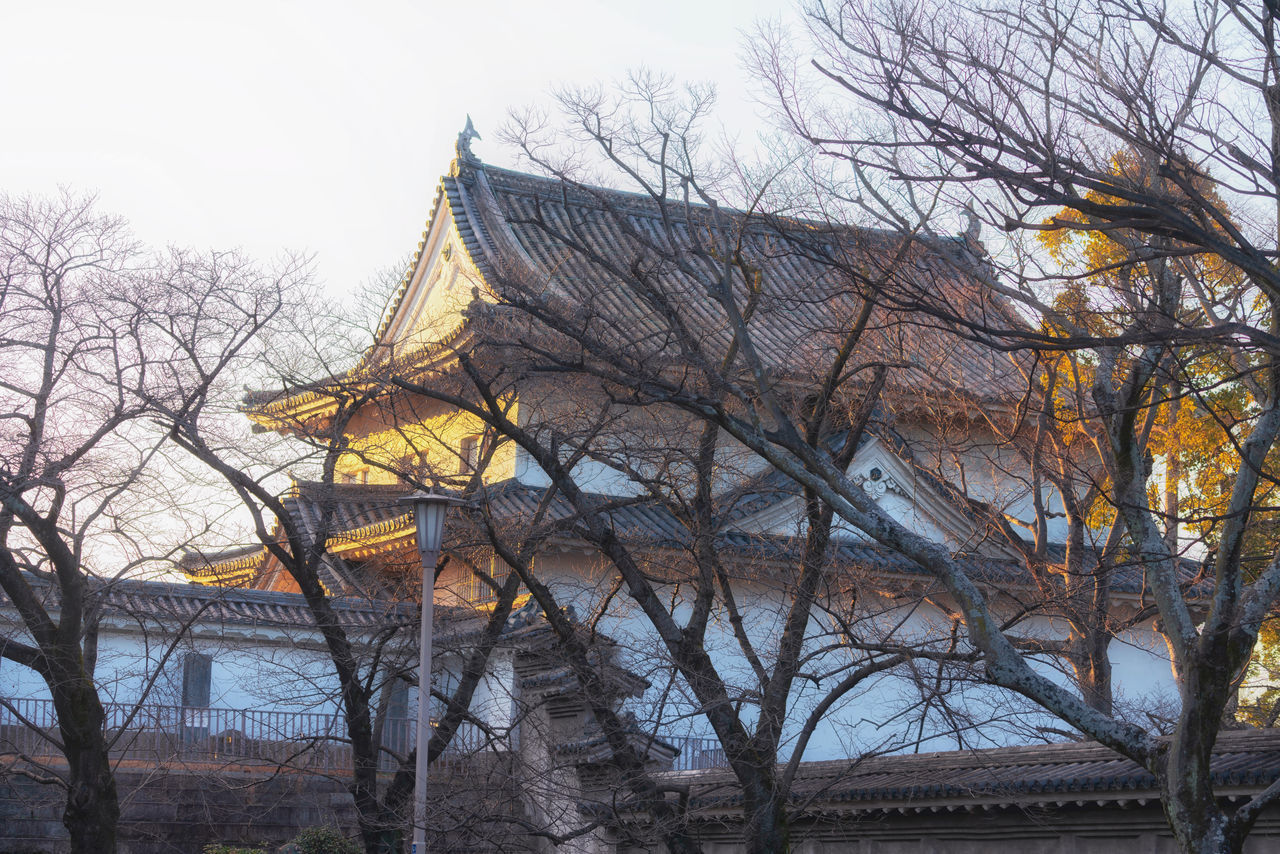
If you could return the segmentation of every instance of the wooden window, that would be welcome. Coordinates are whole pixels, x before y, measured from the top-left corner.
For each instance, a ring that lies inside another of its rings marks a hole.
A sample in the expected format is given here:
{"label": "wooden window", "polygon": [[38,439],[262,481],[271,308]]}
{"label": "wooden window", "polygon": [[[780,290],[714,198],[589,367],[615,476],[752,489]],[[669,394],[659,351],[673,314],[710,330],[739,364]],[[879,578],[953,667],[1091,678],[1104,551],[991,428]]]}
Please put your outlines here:
{"label": "wooden window", "polygon": [[[411,684],[404,679],[395,678],[390,685],[386,714],[381,722],[382,730],[382,746],[399,754],[408,754],[416,732],[416,717],[410,717],[409,699]],[[383,757],[382,761],[384,770],[388,770],[386,764],[389,757]]]}
{"label": "wooden window", "polygon": [[211,668],[212,660],[210,656],[198,653],[189,653],[183,657],[182,706],[190,708],[209,708],[211,695]]}
{"label": "wooden window", "polygon": [[393,719],[404,720],[409,718],[409,682],[403,679],[396,678],[392,681],[389,691],[387,711],[387,717]]}
{"label": "wooden window", "polygon": [[472,474],[477,470],[480,460],[481,436],[476,433],[462,438],[459,447],[460,466],[459,473],[465,475]]}
{"label": "wooden window", "polygon": [[[468,569],[462,584],[462,596],[467,602],[477,605],[490,604],[496,602],[498,595],[495,590],[475,573]],[[483,567],[497,585],[501,586],[505,584],[512,571],[509,565],[496,556],[492,556],[488,561],[488,565]],[[522,585],[517,595],[525,591]]]}

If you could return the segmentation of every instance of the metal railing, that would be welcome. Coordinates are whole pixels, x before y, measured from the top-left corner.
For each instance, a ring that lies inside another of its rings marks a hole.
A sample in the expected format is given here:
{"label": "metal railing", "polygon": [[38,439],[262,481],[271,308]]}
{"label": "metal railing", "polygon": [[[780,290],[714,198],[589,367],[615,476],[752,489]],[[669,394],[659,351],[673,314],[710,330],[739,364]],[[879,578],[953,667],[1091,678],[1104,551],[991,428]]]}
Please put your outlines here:
{"label": "metal railing", "polygon": [[[107,738],[114,741],[111,753],[116,762],[161,764],[171,763],[272,766],[339,774],[353,770],[352,754],[342,714],[246,709],[204,708],[160,705],[105,704]],[[18,756],[38,760],[60,758],[57,718],[51,699],[16,699],[0,704],[0,756]],[[416,734],[415,720],[391,718],[382,722],[379,770],[392,772],[413,747]],[[437,763],[454,766],[481,752],[505,749],[491,741],[475,726],[462,725]]]}
{"label": "metal railing", "polygon": [[677,737],[663,737],[664,741],[679,749],[680,753],[674,760],[671,771],[691,771],[727,767],[728,763],[725,752],[719,741],[713,738],[675,736]]}
{"label": "metal railing", "polygon": [[[105,704],[107,737],[113,741],[112,758],[118,762],[146,765],[175,763],[222,766],[269,766],[336,774],[350,773],[354,765],[342,714],[251,709],[202,708],[162,705]],[[59,759],[57,716],[51,699],[19,699],[0,702],[0,756],[19,756],[38,761]],[[506,741],[492,739],[476,726],[463,724],[435,765],[458,770],[479,755],[508,752],[515,745],[515,730]],[[688,772],[728,766],[724,750],[715,738],[676,736],[662,739],[680,750],[671,770]],[[414,747],[416,720],[390,717],[382,722],[379,770],[392,773]]]}

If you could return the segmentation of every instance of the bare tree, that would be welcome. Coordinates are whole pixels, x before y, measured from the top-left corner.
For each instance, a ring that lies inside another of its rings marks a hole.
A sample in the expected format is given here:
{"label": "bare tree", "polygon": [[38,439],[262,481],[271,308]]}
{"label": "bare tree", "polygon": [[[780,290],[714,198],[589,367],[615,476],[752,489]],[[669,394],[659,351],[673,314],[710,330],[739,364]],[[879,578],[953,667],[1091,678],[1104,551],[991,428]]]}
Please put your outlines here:
{"label": "bare tree", "polygon": [[[1074,350],[1075,375],[1052,417],[1067,428],[1092,432],[1103,468],[1097,495],[1115,518],[1110,526],[1144,583],[1171,650],[1180,696],[1167,740],[1147,728],[1120,725],[1112,715],[1075,707],[1027,676],[996,637],[982,638],[983,603],[966,596],[966,622],[996,681],[1017,688],[1079,729],[1147,767],[1161,782],[1165,810],[1177,842],[1184,851],[1238,851],[1258,815],[1280,792],[1275,786],[1231,810],[1215,797],[1209,760],[1218,733],[1232,715],[1235,693],[1280,586],[1280,567],[1269,531],[1274,477],[1270,461],[1280,427],[1275,380],[1277,195],[1276,8],[1232,3],[1155,4],[1094,0],[1078,3],[972,3],[942,7],[888,3],[815,3],[808,8],[812,43],[798,48],[781,34],[767,33],[757,54],[790,124],[816,149],[876,185],[896,188],[895,200],[928,191],[974,208],[1010,235],[1009,247],[989,256],[992,288],[1020,308],[1012,324],[967,324],[969,333],[1003,349],[1024,348],[1051,362]],[[963,595],[964,580],[938,557],[888,532],[883,537],[930,567]],[[1079,234],[1101,235],[1076,253],[1049,253],[1025,236],[1047,233],[1062,244]],[[1189,536],[1210,547],[1198,579],[1190,579],[1180,549]],[[1198,458],[1186,451],[1193,421],[1211,438]],[[850,112],[819,114],[808,105],[833,94]],[[838,478],[811,459],[804,468],[844,493]]]}
{"label": "bare tree", "polygon": [[[100,692],[94,676],[102,596],[112,581],[169,556],[152,546],[169,513],[180,503],[164,473],[165,434],[150,421],[161,411],[190,409],[206,394],[224,361],[214,356],[198,371],[192,353],[228,354],[245,345],[280,306],[280,285],[301,275],[296,265],[269,273],[234,255],[149,254],[132,240],[120,221],[94,212],[90,201],[67,196],[50,201],[0,198],[0,342],[4,366],[0,384],[4,429],[0,452],[0,586],[21,617],[22,632],[0,642],[0,655],[37,672],[49,690],[57,717],[58,746],[67,763],[51,779],[68,789],[64,819],[74,851],[115,851],[119,807]],[[204,522],[188,518],[198,531]]]}
{"label": "bare tree", "polygon": [[[379,770],[390,751],[384,732],[388,726],[390,689],[399,681],[412,679],[416,656],[405,655],[407,645],[416,638],[417,620],[392,620],[371,638],[355,635],[342,623],[337,605],[351,599],[386,603],[418,599],[421,593],[405,580],[415,578],[416,551],[384,556],[372,563],[335,554],[333,547],[351,535],[352,521],[344,511],[354,497],[379,518],[394,518],[408,512],[396,500],[413,489],[436,484],[441,478],[401,444],[393,457],[381,447],[352,447],[352,421],[387,403],[385,386],[367,373],[348,372],[360,331],[345,326],[340,318],[308,310],[272,327],[265,346],[243,354],[236,375],[249,375],[260,389],[243,402],[225,394],[200,406],[166,411],[162,417],[174,441],[231,488],[248,517],[252,540],[261,545],[252,584],[300,592],[308,604],[331,663],[353,760],[352,777],[346,782],[355,802],[364,849],[372,854],[399,851],[414,781],[414,752],[398,754],[395,776],[383,786]],[[435,692],[445,707],[428,747],[433,762],[447,749],[463,724],[472,723],[471,704],[510,615],[520,579],[514,577],[504,584],[468,648],[459,652],[462,662],[456,683],[448,693]],[[343,484],[342,463],[374,469],[374,484]],[[249,436],[250,419],[281,434],[275,438]],[[281,472],[306,472],[312,476],[283,489]],[[466,553],[467,544],[459,542],[458,553]]]}
{"label": "bare tree", "polygon": [[[1028,698],[1067,726],[1140,761],[1163,781],[1171,824],[1182,844],[1238,846],[1272,790],[1225,817],[1212,795],[1209,751],[1272,596],[1270,569],[1254,575],[1219,550],[1213,571],[1236,592],[1217,604],[1179,549],[1177,487],[1163,489],[1159,507],[1148,504],[1153,430],[1173,399],[1189,395],[1227,427],[1222,446],[1240,448],[1238,504],[1225,507],[1214,542],[1230,543],[1253,504],[1267,447],[1266,397],[1231,414],[1213,406],[1211,390],[1223,382],[1248,384],[1263,332],[1253,329],[1224,340],[1216,302],[1253,304],[1206,287],[1213,263],[1183,264],[1175,273],[1167,259],[1198,254],[1109,233],[1144,271],[1104,301],[1078,309],[1107,322],[1084,325],[1033,289],[1003,282],[982,250],[976,226],[961,238],[934,235],[927,214],[946,194],[954,168],[898,193],[916,204],[880,232],[782,216],[763,192],[738,192],[738,210],[723,208],[725,177],[698,161],[696,121],[659,85],[636,79],[641,115],[595,91],[565,96],[576,137],[641,192],[627,200],[589,184],[580,153],[559,160],[534,122],[518,125],[512,136],[528,156],[562,181],[553,191],[491,189],[505,178],[475,179],[477,208],[500,211],[508,228],[490,227],[486,277],[496,293],[468,311],[473,334],[534,376],[579,377],[602,394],[604,415],[618,423],[618,408],[655,412],[672,409],[752,452],[850,525],[937,580],[936,601],[965,624],[963,651],[980,659],[990,682]],[[981,409],[1025,484],[1030,515],[955,490],[1004,548],[1011,549],[1042,590],[1021,607],[1070,621],[1074,636],[1057,644],[1023,633],[1016,602],[989,585],[984,566],[889,514],[849,465],[833,436],[859,423],[855,413],[865,403],[970,424]],[[1155,615],[1169,639],[1183,704],[1170,721],[1135,718],[1113,703],[1107,651],[1116,634]],[[564,432],[539,443],[522,423],[501,423],[505,389],[472,411],[524,447],[571,502],[575,487],[554,472],[579,456],[611,459]],[[621,573],[633,601],[647,611],[676,661],[696,645],[652,603],[652,582],[639,567]],[[703,701],[737,772],[750,766],[727,716],[722,728],[714,718],[733,701],[715,694],[717,682],[691,660],[683,674],[692,686],[711,686]],[[1183,191],[1108,159],[1109,182],[1142,184],[1176,212]],[[1195,623],[1226,604],[1221,641],[1241,656],[1231,660]],[[1044,529],[1052,515],[1067,516],[1066,555],[1050,555]],[[1045,655],[1067,660],[1080,690],[1048,677],[1035,662]],[[494,368],[479,357],[459,360],[483,398]],[[787,290],[787,263],[816,267],[799,295]],[[1126,583],[1142,601],[1120,618],[1111,594]],[[603,524],[594,537],[616,565],[626,561]],[[419,383],[405,386],[466,409],[468,394],[449,398]],[[1049,355],[1091,349],[1074,363],[1046,366]],[[908,175],[905,156],[895,148],[880,163]],[[1096,218],[1062,220],[1061,228],[1097,229]],[[887,206],[891,198],[868,182],[869,203]],[[1044,321],[1030,320],[1015,305],[1044,310]],[[1196,305],[1184,295],[1198,289],[1206,296]],[[858,182],[873,177],[857,159]],[[741,774],[744,790],[761,777]]]}
{"label": "bare tree", "polygon": [[[573,180],[516,189],[522,177],[483,173],[462,142],[456,174],[480,210],[498,210],[527,242],[510,246],[491,219],[486,232],[499,247],[483,259],[492,293],[471,303],[465,332],[421,355],[388,350],[385,381],[423,400],[417,413],[409,402],[395,420],[418,424],[441,403],[470,417],[523,454],[549,481],[541,500],[552,501],[566,531],[603,558],[618,580],[604,600],[578,597],[605,626],[611,601],[625,597],[725,752],[747,799],[745,839],[761,852],[786,847],[789,788],[813,731],[832,708],[888,671],[928,663],[966,665],[976,659],[973,650],[957,648],[947,616],[937,637],[882,632],[852,606],[853,580],[831,544],[837,508],[831,490],[762,481],[760,442],[742,441],[742,424],[789,426],[800,446],[847,468],[890,388],[898,396],[910,386],[907,334],[927,334],[926,326],[899,323],[870,298],[902,269],[930,264],[949,295],[964,284],[945,263],[896,235],[791,225],[779,217],[720,210],[688,157],[704,102],[696,92],[691,107],[668,101],[660,83],[636,79],[653,124],[628,124],[612,138],[597,123],[610,109],[589,97],[568,99],[590,141],[600,142],[645,192],[631,201]],[[787,489],[805,522],[802,536],[732,545],[732,519],[753,494]],[[625,749],[625,732],[602,711],[598,717],[624,769],[634,771],[631,805],[661,815],[667,844],[682,846],[679,814],[640,772],[643,758]],[[558,626],[565,588],[496,538],[494,546],[524,581],[566,645],[577,643],[571,625]],[[633,521],[646,515],[665,520],[658,535]],[[595,491],[601,477],[621,479],[626,488]],[[762,392],[780,408],[763,415]],[[528,154],[539,151],[536,140],[521,137]],[[964,354],[995,363],[984,350]]]}
{"label": "bare tree", "polygon": [[[669,439],[659,448],[654,434],[621,426],[619,412],[570,424],[552,414],[548,421],[529,413],[530,387],[523,382],[524,423],[518,424],[503,412],[494,387],[513,378],[509,348],[495,377],[477,364],[489,361],[473,351],[456,355],[473,388],[452,394],[444,377],[397,381],[401,387],[472,414],[534,458],[553,484],[537,491],[540,514],[552,517],[546,531],[520,551],[491,528],[492,546],[528,588],[563,645],[562,654],[592,697],[601,698],[592,711],[609,743],[615,770],[621,773],[601,808],[607,816],[638,810],[654,819],[653,833],[672,850],[698,851],[697,835],[688,825],[677,791],[655,783],[625,721],[618,715],[588,658],[589,638],[620,619],[614,611],[639,612],[654,646],[631,649],[663,686],[689,695],[679,714],[704,718],[743,788],[746,816],[742,833],[750,851],[775,851],[788,845],[789,791],[810,740],[828,713],[885,673],[928,662],[963,664],[974,658],[943,641],[876,629],[875,612],[901,609],[901,602],[854,605],[860,581],[831,546],[833,511],[811,495],[804,497],[806,536],[737,540],[724,534],[724,523],[750,491],[776,488],[725,470],[720,432],[713,425],[694,433],[692,447]],[[534,560],[538,540],[557,535],[586,544],[616,575],[608,596],[583,595],[582,590],[607,579],[568,581]],[[640,494],[623,497],[587,491],[579,464],[590,458],[627,473]],[[867,752],[910,746],[912,725],[927,726],[924,714],[905,718]],[[866,405],[845,436],[844,456],[860,446],[871,406]],[[588,609],[590,632],[565,616],[566,605]],[[654,737],[661,739],[667,721],[660,710],[649,710]],[[861,710],[867,718],[890,713],[884,708]],[[498,484],[494,492],[521,488]],[[725,478],[739,482],[726,492]]]}

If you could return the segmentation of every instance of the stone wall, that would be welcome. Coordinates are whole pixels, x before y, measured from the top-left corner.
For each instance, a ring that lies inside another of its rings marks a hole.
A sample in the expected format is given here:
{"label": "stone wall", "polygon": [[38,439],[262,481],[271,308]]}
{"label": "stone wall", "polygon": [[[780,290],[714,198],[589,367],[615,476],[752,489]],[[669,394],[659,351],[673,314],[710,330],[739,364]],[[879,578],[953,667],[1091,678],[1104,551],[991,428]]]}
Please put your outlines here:
{"label": "stone wall", "polygon": [[[351,836],[356,832],[355,809],[351,798],[340,781],[307,774],[266,775],[222,770],[215,774],[154,769],[146,771],[120,771],[117,776],[123,804],[118,854],[198,854],[209,843],[255,844],[274,849],[308,826],[333,825]],[[0,777],[0,854],[60,854],[68,850],[67,835],[61,823],[64,790],[15,775]]]}
{"label": "stone wall", "polygon": [[[316,774],[221,768],[197,771],[190,768],[121,769],[117,774],[122,809],[118,854],[200,854],[207,844],[236,844],[274,850],[308,827],[332,826],[353,839],[357,833],[356,807],[342,780]],[[490,755],[433,767],[428,794],[435,811],[428,820],[440,835],[428,840],[428,850],[464,854],[534,852],[546,847],[527,831],[530,825],[519,785],[520,776],[509,754]],[[0,854],[62,854],[70,849],[61,820],[65,793],[60,787],[42,785],[0,764]]]}
{"label": "stone wall", "polygon": [[[796,854],[1176,854],[1177,850],[1158,800],[1121,804],[1075,803],[995,807],[976,803],[916,811],[872,811],[820,817],[797,817],[792,825],[792,851]],[[698,820],[692,829],[705,854],[741,854],[746,850],[739,825],[726,815],[723,821]],[[1244,846],[1244,854],[1269,854],[1280,851],[1280,808],[1266,811]],[[636,843],[619,842],[615,854],[666,854],[667,848],[651,839]]]}

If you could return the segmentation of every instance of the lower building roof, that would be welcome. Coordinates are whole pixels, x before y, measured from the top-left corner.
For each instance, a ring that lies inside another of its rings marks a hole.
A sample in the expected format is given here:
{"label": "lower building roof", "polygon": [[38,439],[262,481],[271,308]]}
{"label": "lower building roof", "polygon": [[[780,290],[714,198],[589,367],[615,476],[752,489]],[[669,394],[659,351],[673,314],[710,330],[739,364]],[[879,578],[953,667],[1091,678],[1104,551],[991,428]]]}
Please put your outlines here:
{"label": "lower building roof", "polygon": [[[1155,776],[1131,760],[1094,741],[991,749],[880,756],[859,759],[804,763],[797,774],[790,800],[808,812],[926,811],[987,805],[1000,807],[1097,803],[1147,802],[1159,798],[1159,786]],[[1219,737],[1212,760],[1213,785],[1224,796],[1256,793],[1280,777],[1280,729],[1225,731]],[[727,767],[702,771],[667,772],[665,781],[690,787],[690,807],[706,815],[740,811],[743,799],[736,779]]]}
{"label": "lower building roof", "polygon": [[[351,558],[354,544],[375,541],[407,547],[412,535],[413,516],[396,501],[409,488],[395,485],[327,484],[298,482],[287,498],[284,505],[307,537],[327,528],[329,549],[320,566],[323,584],[332,592],[393,598],[396,594],[372,561]],[[649,499],[603,495],[588,496],[617,533],[636,543],[656,548],[685,549],[692,540],[689,531],[667,506]],[[542,506],[547,490],[511,479],[482,487],[494,519],[520,520],[541,511],[545,522],[563,525],[563,537],[576,538],[580,514],[559,494],[546,507]],[[180,563],[191,579],[203,583],[253,584],[252,573],[261,574],[271,558],[260,546],[256,551],[239,548],[216,554],[187,554]],[[927,577],[930,572],[902,554],[866,540],[835,536],[832,541],[831,560],[847,566],[898,577]],[[797,538],[735,530],[731,526],[737,515],[729,509],[720,538],[721,549],[742,556],[784,561],[795,558]],[[968,552],[955,557],[975,581],[1004,588],[1035,585],[1026,566],[1018,560]],[[1116,593],[1141,596],[1145,587],[1144,566],[1136,564],[1115,566],[1109,577]],[[792,492],[769,477],[760,489],[744,493],[741,499],[754,508],[762,501],[781,501]],[[1198,595],[1195,564],[1186,561],[1182,569],[1190,595]],[[1049,545],[1051,558],[1064,558],[1065,546]],[[456,517],[450,527],[455,532],[461,527]]]}

